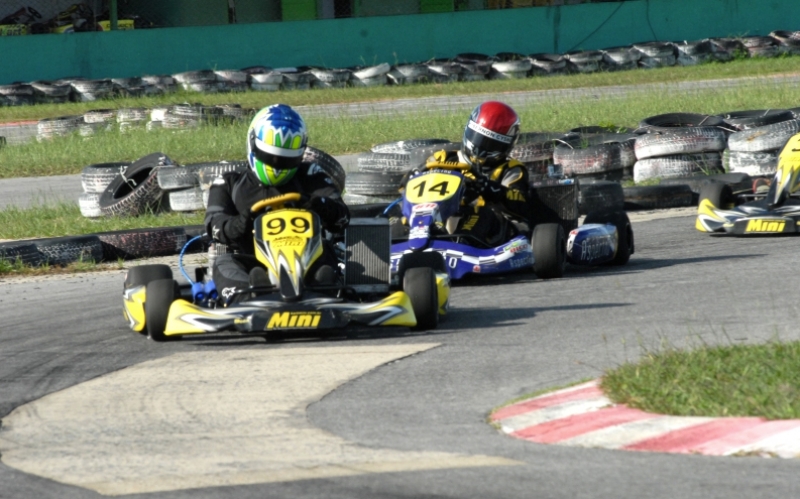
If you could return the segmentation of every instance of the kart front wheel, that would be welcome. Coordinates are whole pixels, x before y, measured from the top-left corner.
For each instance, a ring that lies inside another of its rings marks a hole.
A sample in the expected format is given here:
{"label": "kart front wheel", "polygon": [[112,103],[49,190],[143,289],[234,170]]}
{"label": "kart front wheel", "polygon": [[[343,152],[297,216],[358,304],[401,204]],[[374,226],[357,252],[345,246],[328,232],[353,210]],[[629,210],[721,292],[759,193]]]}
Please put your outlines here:
{"label": "kart front wheel", "polygon": [[417,322],[415,329],[420,330],[427,330],[434,329],[438,326],[439,316],[438,289],[436,283],[436,278],[434,270],[429,267],[419,267],[406,270],[403,279],[403,289],[410,298],[412,306]]}
{"label": "kart front wheel", "polygon": [[563,276],[566,264],[566,240],[563,227],[559,224],[553,223],[541,224],[535,226],[532,237],[532,247],[534,259],[534,265],[533,269],[536,275],[543,279],[559,278]]}
{"label": "kart front wheel", "polygon": [[614,258],[606,264],[617,266],[625,265],[630,260],[630,255],[634,253],[634,242],[632,226],[628,217],[624,211],[603,211],[590,213],[584,220],[584,224],[610,224],[615,226],[618,236],[618,247]]}
{"label": "kart front wheel", "polygon": [[732,209],[735,205],[735,199],[730,185],[721,182],[713,181],[709,181],[702,186],[699,193],[698,205],[707,200],[715,207],[721,209]]}
{"label": "kart front wheel", "polygon": [[152,264],[150,265],[141,265],[130,268],[127,272],[124,285],[126,289],[147,284],[152,281],[162,279],[172,279],[173,275],[169,266],[162,264]]}
{"label": "kart front wheel", "polygon": [[172,303],[179,294],[179,290],[177,282],[173,279],[158,279],[147,284],[146,293],[147,300],[145,306],[146,328],[150,339],[159,342],[167,341],[171,339],[164,334],[168,317],[169,310]]}

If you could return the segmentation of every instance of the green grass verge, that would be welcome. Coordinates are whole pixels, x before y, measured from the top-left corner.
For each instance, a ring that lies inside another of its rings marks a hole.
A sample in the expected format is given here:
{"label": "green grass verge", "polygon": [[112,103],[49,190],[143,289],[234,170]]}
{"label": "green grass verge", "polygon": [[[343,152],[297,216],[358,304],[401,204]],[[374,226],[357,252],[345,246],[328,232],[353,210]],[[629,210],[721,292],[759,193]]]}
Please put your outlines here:
{"label": "green grass verge", "polygon": [[[209,126],[190,131],[155,130],[151,132],[140,129],[125,133],[109,132],[86,139],[77,135],[0,149],[0,178],[55,175],[78,173],[87,164],[135,159],[155,151],[162,151],[182,164],[223,159],[244,159],[246,123],[215,127]],[[612,124],[634,129],[644,117],[670,112],[691,112],[715,114],[737,110],[771,108],[790,108],[800,106],[800,99],[795,88],[785,85],[779,86],[765,80],[759,80],[751,85],[730,89],[678,92],[662,90],[645,91],[624,97],[536,103],[517,107],[524,131],[563,131],[582,125]],[[332,154],[363,152],[378,143],[409,138],[436,137],[459,140],[469,111],[441,112],[422,111],[409,114],[387,113],[383,115],[362,117],[309,117],[310,143]]]}
{"label": "green grass verge", "polygon": [[48,205],[27,209],[8,207],[0,211],[0,239],[9,239],[13,240],[43,237],[56,237],[68,235],[80,235],[117,230],[190,225],[198,225],[203,223],[204,212],[184,213],[175,212],[146,214],[139,217],[114,217],[91,219],[82,216],[77,204],[62,203],[54,205]]}
{"label": "green grass verge", "polygon": [[760,416],[770,419],[791,419],[800,417],[800,342],[783,343],[774,341],[763,345],[705,346],[689,351],[668,348],[656,353],[648,352],[641,362],[625,364],[604,374],[600,386],[611,400],[654,413],[684,416]]}
{"label": "green grass verge", "polygon": [[783,56],[778,58],[760,59],[741,59],[726,63],[712,63],[689,67],[675,67],[643,70],[535,77],[519,80],[503,80],[363,88],[319,89],[309,91],[247,92],[235,94],[203,94],[184,92],[164,96],[125,98],[86,103],[44,104],[32,106],[0,108],[0,122],[40,119],[50,117],[81,114],[93,109],[132,107],[145,107],[149,108],[183,102],[201,102],[206,105],[238,103],[245,107],[259,108],[279,101],[294,106],[389,100],[405,98],[515,92],[540,90],[652,83],[667,83],[725,78],[756,77],[800,72],[800,56]]}

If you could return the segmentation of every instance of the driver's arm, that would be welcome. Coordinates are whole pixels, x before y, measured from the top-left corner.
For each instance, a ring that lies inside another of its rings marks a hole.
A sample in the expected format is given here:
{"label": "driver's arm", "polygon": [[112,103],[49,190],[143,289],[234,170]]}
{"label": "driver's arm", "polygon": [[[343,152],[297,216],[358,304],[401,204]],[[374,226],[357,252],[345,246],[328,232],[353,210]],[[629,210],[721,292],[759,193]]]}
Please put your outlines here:
{"label": "driver's arm", "polygon": [[343,231],[349,223],[350,217],[350,213],[348,208],[342,199],[340,194],[327,174],[321,172],[310,176],[304,184],[308,189],[305,193],[309,200],[304,206],[314,212],[320,217],[323,227],[331,232],[338,233]]}
{"label": "driver's arm", "polygon": [[214,240],[227,245],[236,245],[251,229],[251,217],[249,213],[240,214],[237,210],[231,195],[231,177],[225,176],[217,179],[213,182],[209,192],[209,199],[204,222],[208,235]]}
{"label": "driver's arm", "polygon": [[507,212],[513,216],[524,221],[529,220],[530,205],[528,199],[528,173],[523,164],[512,165],[499,175],[499,183],[503,188],[496,201],[502,204]]}

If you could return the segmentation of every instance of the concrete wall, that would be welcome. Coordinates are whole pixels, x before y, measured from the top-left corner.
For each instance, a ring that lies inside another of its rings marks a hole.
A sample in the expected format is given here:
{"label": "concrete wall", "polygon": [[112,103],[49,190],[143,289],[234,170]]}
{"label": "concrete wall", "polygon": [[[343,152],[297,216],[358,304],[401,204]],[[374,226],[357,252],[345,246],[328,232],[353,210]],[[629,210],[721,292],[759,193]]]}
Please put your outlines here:
{"label": "concrete wall", "polygon": [[471,11],[447,13],[198,27],[0,38],[0,84],[79,75],[90,78],[119,77],[148,74],[167,74],[206,68],[229,69],[259,64],[275,67],[301,65],[344,67],[358,64],[362,61],[415,62],[437,57],[451,57],[460,52],[478,52],[492,54],[503,51],[526,53],[553,52],[609,47],[654,40],[690,40],[713,36],[762,35],[776,29],[799,30],[796,0],[632,0],[631,1],[529,8]]}

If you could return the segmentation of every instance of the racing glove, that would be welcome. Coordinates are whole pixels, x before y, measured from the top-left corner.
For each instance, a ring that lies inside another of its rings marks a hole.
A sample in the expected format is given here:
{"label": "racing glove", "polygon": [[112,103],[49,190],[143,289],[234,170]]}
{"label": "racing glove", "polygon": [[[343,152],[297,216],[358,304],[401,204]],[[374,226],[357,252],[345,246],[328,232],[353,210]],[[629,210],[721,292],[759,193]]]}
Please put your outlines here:
{"label": "racing glove", "polygon": [[476,174],[473,183],[472,190],[479,196],[483,197],[484,200],[488,202],[502,202],[505,198],[507,188],[500,183],[489,179],[489,178],[481,174]]}
{"label": "racing glove", "polygon": [[224,234],[229,241],[238,240],[253,230],[253,222],[255,218],[255,214],[247,211],[229,219],[225,224],[223,228]]}
{"label": "racing glove", "polygon": [[345,205],[339,201],[324,197],[313,197],[308,204],[308,208],[319,216],[324,227],[331,232],[337,233],[343,231],[349,222],[350,216],[349,211]]}

